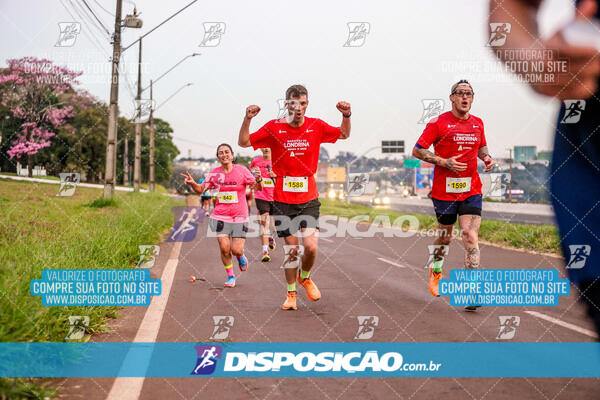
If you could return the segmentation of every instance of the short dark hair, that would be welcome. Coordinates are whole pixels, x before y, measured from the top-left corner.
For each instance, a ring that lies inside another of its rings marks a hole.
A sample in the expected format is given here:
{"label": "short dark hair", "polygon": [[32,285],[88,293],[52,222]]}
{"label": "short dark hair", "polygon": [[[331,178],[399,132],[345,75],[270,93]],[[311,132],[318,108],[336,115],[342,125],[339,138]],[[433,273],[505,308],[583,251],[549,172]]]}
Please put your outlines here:
{"label": "short dark hair", "polygon": [[298,84],[289,87],[286,91],[286,100],[288,100],[292,97],[299,97],[303,95],[308,95],[307,89],[302,85]]}
{"label": "short dark hair", "polygon": [[470,86],[472,91],[474,92],[472,85],[465,79],[461,79],[452,86],[451,90],[451,94],[455,94],[453,93],[455,92],[457,87],[462,84],[465,84]]}

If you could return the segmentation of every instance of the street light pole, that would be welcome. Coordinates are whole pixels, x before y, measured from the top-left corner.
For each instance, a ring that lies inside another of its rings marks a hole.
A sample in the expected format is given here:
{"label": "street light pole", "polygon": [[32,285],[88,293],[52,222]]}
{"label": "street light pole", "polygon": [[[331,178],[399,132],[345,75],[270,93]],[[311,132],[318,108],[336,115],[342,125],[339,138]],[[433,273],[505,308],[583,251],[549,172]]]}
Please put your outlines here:
{"label": "street light pole", "polygon": [[509,151],[509,170],[510,174],[509,189],[509,202],[512,203],[512,180],[513,182],[512,175],[512,165],[513,161],[512,156],[512,149],[510,148],[506,149]]}
{"label": "street light pole", "polygon": [[193,83],[187,83],[181,87],[170,96],[164,101],[156,107],[155,111],[156,111],[167,102],[182,90],[186,87],[193,85]]}
{"label": "street light pole", "polygon": [[153,93],[152,88],[153,82],[151,79],[150,84],[150,113],[149,117],[150,127],[149,143],[150,147],[149,158],[149,181],[150,179],[149,189],[150,193],[155,191],[155,180],[154,157],[154,153],[155,149],[154,144],[154,137],[155,133],[153,117]]}
{"label": "street light pole", "polygon": [[106,157],[104,192],[103,194],[104,198],[112,198],[115,186],[116,170],[116,154],[117,132],[118,108],[118,85],[119,79],[118,72],[121,49],[121,22],[122,0],[117,0],[116,4],[115,23],[115,27],[113,43],[112,68],[108,127]]}
{"label": "street light pole", "polygon": [[141,95],[142,91],[141,84],[141,75],[142,53],[142,41],[140,38],[139,42],[138,65],[138,84],[136,101],[137,99],[137,106],[135,132],[135,148],[134,171],[134,191],[139,193],[140,187],[141,163],[141,138],[142,134],[141,115]]}

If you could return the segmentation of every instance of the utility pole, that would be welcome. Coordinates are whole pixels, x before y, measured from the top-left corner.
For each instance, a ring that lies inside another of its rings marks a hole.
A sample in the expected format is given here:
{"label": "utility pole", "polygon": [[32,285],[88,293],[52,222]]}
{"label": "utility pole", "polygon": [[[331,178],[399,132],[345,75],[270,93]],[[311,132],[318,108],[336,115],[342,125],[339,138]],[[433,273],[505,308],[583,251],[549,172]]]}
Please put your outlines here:
{"label": "utility pole", "polygon": [[104,193],[104,198],[112,198],[114,192],[116,175],[116,154],[117,132],[118,108],[118,87],[119,79],[118,72],[121,49],[121,22],[122,0],[117,0],[116,4],[115,23],[115,28],[113,42],[112,69],[109,111],[109,116],[107,140]]}
{"label": "utility pole", "polygon": [[141,74],[142,52],[142,40],[140,37],[139,44],[138,71],[138,81],[137,98],[136,96],[137,104],[137,119],[135,127],[135,149],[134,172],[134,191],[138,193],[140,189],[141,163],[141,137],[142,133],[141,116],[141,95],[142,91],[141,84]]}
{"label": "utility pole", "polygon": [[512,149],[510,148],[506,149],[509,151],[509,171],[510,175],[509,188],[509,202],[512,203],[512,185],[513,181],[512,172],[512,165],[513,161],[512,156]]}
{"label": "utility pole", "polygon": [[124,187],[129,185],[128,172],[128,134],[126,131],[125,136],[124,143],[123,164],[123,183]]}
{"label": "utility pole", "polygon": [[151,79],[150,84],[150,111],[149,120],[150,124],[149,143],[150,147],[149,156],[149,181],[150,179],[149,188],[150,192],[155,192],[155,180],[154,157],[155,145],[154,140],[155,130],[153,118],[153,98],[152,85],[153,83]]}

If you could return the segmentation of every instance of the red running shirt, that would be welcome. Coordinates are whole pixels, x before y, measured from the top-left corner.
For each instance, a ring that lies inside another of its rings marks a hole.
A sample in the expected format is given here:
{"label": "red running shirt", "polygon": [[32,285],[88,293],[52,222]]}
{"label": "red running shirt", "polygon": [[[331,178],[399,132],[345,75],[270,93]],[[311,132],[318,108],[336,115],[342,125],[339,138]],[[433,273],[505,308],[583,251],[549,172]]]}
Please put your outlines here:
{"label": "red running shirt", "polygon": [[433,189],[431,195],[435,199],[442,200],[461,201],[472,195],[481,194],[481,182],[477,169],[478,149],[487,145],[484,133],[484,126],[481,119],[472,115],[466,120],[457,119],[451,112],[445,112],[428,124],[417,142],[417,146],[427,149],[433,144],[435,154],[445,159],[458,155],[457,161],[467,163],[467,170],[457,173],[443,167],[436,165],[434,169]]}
{"label": "red running shirt", "polygon": [[250,135],[250,142],[254,149],[266,147],[271,148],[272,156],[273,170],[277,177],[275,184],[274,200],[280,202],[291,204],[300,204],[318,198],[318,193],[314,177],[317,168],[321,143],[335,143],[341,135],[341,127],[333,127],[319,119],[306,117],[303,125],[299,127],[293,127],[287,123],[285,119],[269,121],[257,131]]}

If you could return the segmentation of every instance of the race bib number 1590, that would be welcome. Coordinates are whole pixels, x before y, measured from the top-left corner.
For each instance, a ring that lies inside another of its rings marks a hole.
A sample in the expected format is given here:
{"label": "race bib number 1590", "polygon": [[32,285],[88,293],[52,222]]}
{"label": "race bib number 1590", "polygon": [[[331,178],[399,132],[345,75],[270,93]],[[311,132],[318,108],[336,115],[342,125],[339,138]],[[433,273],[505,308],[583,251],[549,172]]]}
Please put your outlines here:
{"label": "race bib number 1590", "polygon": [[457,178],[446,177],[446,193],[463,193],[470,192],[471,188],[471,177]]}

